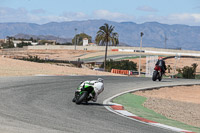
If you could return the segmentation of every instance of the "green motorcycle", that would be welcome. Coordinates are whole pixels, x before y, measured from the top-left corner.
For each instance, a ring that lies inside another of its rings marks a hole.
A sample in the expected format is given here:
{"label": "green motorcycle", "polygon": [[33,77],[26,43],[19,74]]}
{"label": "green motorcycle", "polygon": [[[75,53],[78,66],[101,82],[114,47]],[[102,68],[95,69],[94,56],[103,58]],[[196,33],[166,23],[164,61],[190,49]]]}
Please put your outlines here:
{"label": "green motorcycle", "polygon": [[95,92],[93,86],[95,84],[88,83],[90,82],[86,82],[82,85],[81,86],[82,82],[77,89],[76,88],[74,99],[73,97],[72,102],[75,102],[76,104],[87,103],[95,96]]}

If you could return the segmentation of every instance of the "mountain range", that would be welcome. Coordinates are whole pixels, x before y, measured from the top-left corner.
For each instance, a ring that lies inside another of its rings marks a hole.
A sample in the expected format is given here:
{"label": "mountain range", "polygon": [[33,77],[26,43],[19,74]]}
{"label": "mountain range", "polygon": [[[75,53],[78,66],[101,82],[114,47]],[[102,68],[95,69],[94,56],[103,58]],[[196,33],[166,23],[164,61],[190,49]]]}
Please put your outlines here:
{"label": "mountain range", "polygon": [[176,24],[174,25],[163,24],[156,22],[148,22],[140,24],[137,24],[133,22],[117,22],[105,20],[87,20],[83,21],[78,21],[56,22],[52,22],[44,24],[26,23],[19,22],[13,23],[0,23],[0,38],[4,38],[7,36],[14,36],[18,34],[32,35],[39,36],[49,36],[53,37],[67,39],[63,41],[70,41],[76,34],[81,33],[85,33],[91,36],[94,41],[96,34],[100,27],[106,23],[115,27],[114,31],[119,34],[119,38],[120,44],[132,46],[140,46],[140,39],[141,41],[140,33],[143,32],[144,34],[142,41],[142,47],[171,48],[175,49],[196,50],[200,51],[200,26],[192,26]]}

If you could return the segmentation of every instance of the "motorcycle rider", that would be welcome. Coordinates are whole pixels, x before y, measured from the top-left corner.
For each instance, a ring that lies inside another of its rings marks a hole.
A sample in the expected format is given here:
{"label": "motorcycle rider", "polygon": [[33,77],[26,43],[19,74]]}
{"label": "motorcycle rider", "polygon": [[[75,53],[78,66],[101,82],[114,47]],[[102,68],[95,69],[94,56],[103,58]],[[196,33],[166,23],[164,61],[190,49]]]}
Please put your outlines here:
{"label": "motorcycle rider", "polygon": [[99,94],[103,92],[104,88],[104,86],[103,79],[101,78],[96,79],[98,80],[94,80],[81,82],[80,86],[83,87],[84,87],[85,84],[88,84],[94,88],[95,95],[94,93],[94,95],[90,94],[91,98],[92,101],[95,102],[97,101],[97,98]]}
{"label": "motorcycle rider", "polygon": [[163,75],[164,74],[166,70],[166,67],[165,62],[162,57],[159,57],[158,60],[155,65],[157,65],[161,67],[161,71]]}

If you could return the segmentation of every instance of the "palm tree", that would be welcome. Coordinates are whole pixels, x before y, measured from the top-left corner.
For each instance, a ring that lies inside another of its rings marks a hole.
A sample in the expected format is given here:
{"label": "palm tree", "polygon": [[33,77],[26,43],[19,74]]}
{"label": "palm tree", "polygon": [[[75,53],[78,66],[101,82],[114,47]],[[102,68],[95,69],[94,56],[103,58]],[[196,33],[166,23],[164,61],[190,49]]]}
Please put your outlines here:
{"label": "palm tree", "polygon": [[108,45],[111,41],[112,45],[116,45],[119,44],[118,37],[118,33],[114,32],[113,32],[115,27],[111,25],[110,27],[106,22],[104,25],[100,27],[98,32],[97,33],[95,40],[98,45],[102,45],[102,46],[106,45],[105,54],[104,67],[104,71],[106,70],[106,66],[107,50]]}
{"label": "palm tree", "polygon": [[119,37],[118,33],[114,32],[112,35],[112,46],[117,46],[119,43],[118,37]]}

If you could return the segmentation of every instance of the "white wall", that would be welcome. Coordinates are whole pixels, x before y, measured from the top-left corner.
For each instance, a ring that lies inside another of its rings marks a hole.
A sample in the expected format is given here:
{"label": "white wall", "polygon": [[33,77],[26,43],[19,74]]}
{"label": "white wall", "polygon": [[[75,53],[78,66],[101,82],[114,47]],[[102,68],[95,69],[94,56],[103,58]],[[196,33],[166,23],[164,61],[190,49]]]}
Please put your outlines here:
{"label": "white wall", "polygon": [[[200,51],[181,50],[166,49],[150,48],[142,48],[143,51],[147,51],[144,53],[151,54],[158,54],[175,55],[179,54],[181,55],[196,56],[200,56]],[[75,48],[75,46],[69,46],[53,45],[46,45],[48,46],[42,45],[38,45],[36,46],[26,46],[23,48],[28,49],[69,49],[74,50]],[[105,50],[105,46],[76,46],[76,49],[79,50]],[[117,49],[122,49],[123,51],[127,51],[129,52],[134,50],[138,50],[141,48],[137,47],[120,47],[110,46],[109,45],[108,50]],[[183,53],[185,54],[182,54]]]}

